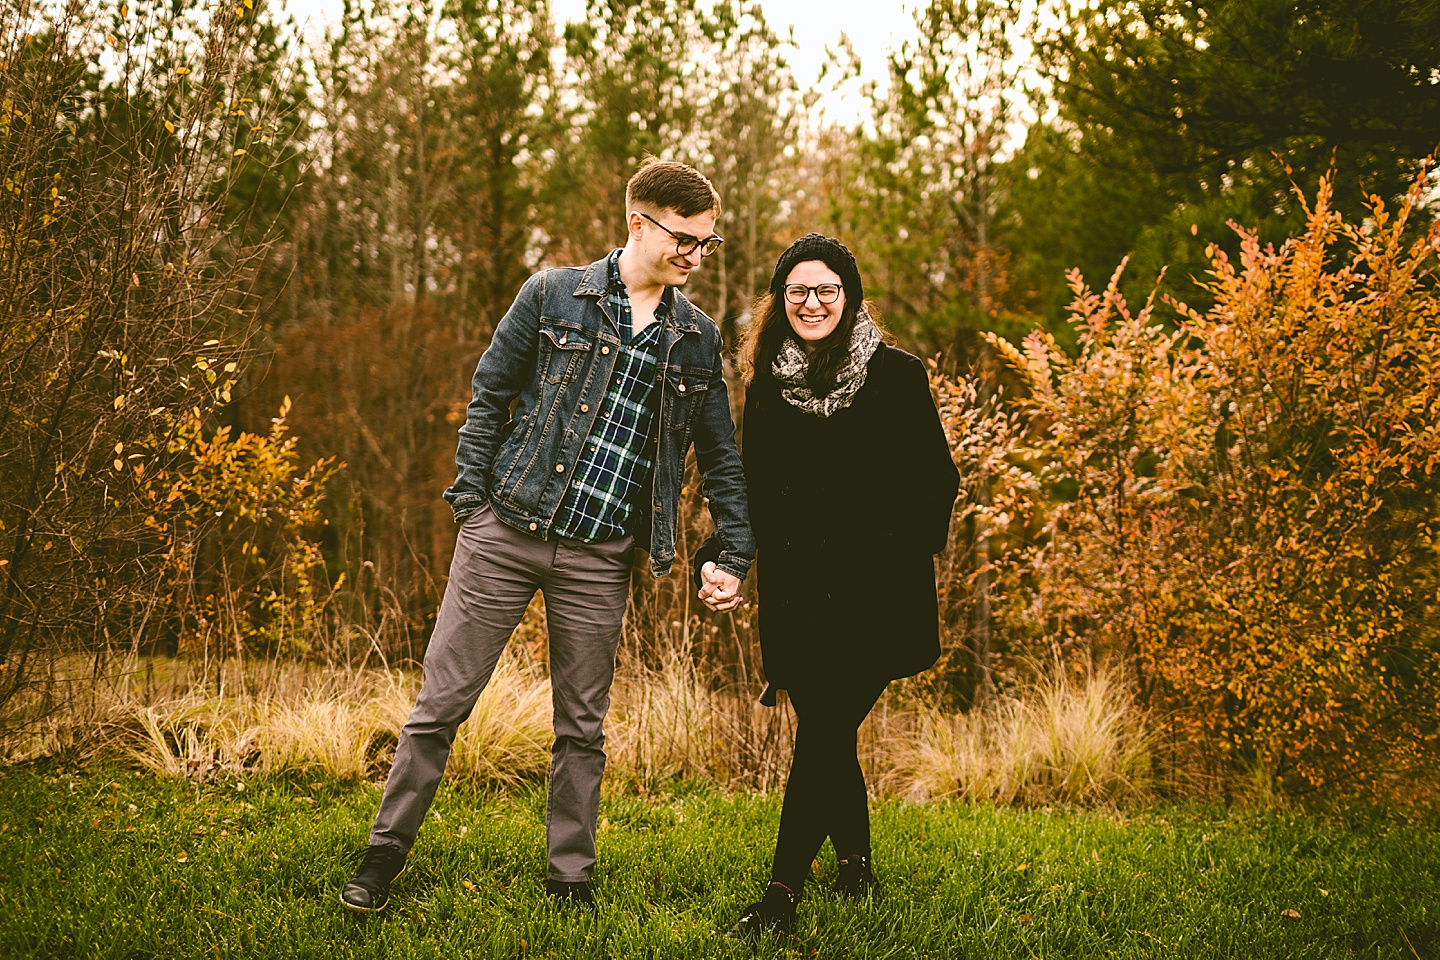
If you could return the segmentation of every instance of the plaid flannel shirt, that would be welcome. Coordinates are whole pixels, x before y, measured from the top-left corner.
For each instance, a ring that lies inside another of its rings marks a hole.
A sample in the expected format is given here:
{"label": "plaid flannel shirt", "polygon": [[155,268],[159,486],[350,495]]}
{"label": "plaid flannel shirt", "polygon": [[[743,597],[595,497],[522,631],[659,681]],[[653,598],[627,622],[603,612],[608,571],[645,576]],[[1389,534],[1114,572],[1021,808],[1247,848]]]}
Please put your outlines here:
{"label": "plaid flannel shirt", "polygon": [[655,394],[660,332],[671,307],[669,289],[655,310],[655,321],[634,336],[632,306],[618,270],[620,248],[609,256],[610,279],[606,299],[617,322],[623,340],[616,362],[615,374],[573,476],[571,486],[557,511],[553,533],[591,543],[625,537],[634,511],[632,496],[645,482],[654,466],[647,445],[655,415]]}

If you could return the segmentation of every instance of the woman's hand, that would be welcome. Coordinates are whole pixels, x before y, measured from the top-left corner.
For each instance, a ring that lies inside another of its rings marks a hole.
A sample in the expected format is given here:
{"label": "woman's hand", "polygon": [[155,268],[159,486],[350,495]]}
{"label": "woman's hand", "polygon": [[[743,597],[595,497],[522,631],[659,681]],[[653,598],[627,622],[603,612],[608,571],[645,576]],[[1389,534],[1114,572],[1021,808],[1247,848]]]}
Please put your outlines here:
{"label": "woman's hand", "polygon": [[742,581],[733,575],[718,568],[714,562],[705,562],[701,569],[703,584],[698,595],[708,608],[716,612],[725,612],[733,609],[739,604]]}

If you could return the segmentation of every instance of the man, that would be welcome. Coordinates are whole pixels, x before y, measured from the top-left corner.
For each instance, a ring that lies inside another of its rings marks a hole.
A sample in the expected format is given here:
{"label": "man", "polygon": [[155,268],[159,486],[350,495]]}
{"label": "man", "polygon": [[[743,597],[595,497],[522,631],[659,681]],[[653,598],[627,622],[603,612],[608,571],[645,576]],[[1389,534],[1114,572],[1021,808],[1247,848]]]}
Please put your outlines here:
{"label": "man", "polygon": [[754,554],[717,327],[679,292],[693,270],[724,241],[713,233],[721,201],[710,182],[690,166],[648,160],[626,186],[626,245],[587,267],[544,270],[527,280],[479,362],[457,453],[458,477],[445,495],[461,525],[446,591],[425,657],[422,690],[402,731],[363,863],[340,895],[345,907],[365,913],[382,910],[439,785],[458,726],[468,717],[536,590],[546,597],[555,730],[547,807],[547,892],[558,900],[590,906],[600,783],[605,763],[603,730],[636,543],[649,550],[651,575],[665,576],[675,560],[675,528],[686,453],[693,443],[722,551],[704,567],[702,597],[712,609],[732,609]]}

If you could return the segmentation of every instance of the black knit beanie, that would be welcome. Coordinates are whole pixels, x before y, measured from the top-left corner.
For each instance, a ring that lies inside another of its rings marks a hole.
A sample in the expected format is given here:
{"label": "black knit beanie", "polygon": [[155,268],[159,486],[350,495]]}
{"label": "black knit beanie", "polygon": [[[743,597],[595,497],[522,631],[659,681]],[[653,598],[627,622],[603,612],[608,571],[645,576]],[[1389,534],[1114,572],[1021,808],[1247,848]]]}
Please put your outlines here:
{"label": "black knit beanie", "polygon": [[847,303],[859,306],[864,298],[861,277],[854,257],[848,249],[837,240],[815,233],[810,233],[798,239],[782,253],[777,262],[770,286],[770,292],[778,297],[782,295],[786,281],[792,269],[799,263],[813,260],[822,261],[841,278]]}

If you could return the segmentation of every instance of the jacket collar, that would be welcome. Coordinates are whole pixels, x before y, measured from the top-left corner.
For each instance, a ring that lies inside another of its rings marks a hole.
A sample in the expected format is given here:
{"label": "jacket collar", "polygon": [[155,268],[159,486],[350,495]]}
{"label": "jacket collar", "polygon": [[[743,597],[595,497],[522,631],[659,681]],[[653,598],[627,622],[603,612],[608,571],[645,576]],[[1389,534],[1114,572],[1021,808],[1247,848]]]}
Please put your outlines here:
{"label": "jacket collar", "polygon": [[[609,281],[609,254],[586,267],[573,295],[577,297],[587,296],[600,298],[606,294]],[[672,296],[670,321],[679,331],[699,331],[694,309],[676,286],[665,288]]]}

